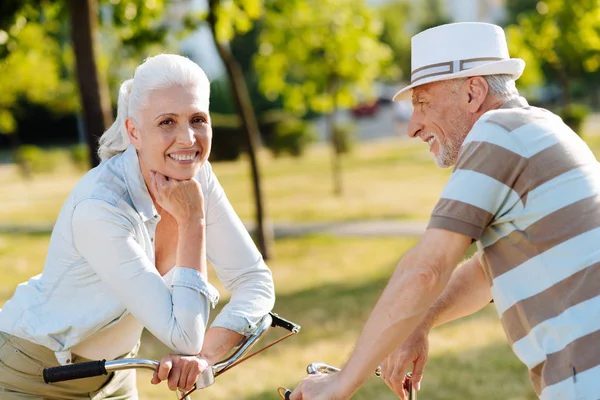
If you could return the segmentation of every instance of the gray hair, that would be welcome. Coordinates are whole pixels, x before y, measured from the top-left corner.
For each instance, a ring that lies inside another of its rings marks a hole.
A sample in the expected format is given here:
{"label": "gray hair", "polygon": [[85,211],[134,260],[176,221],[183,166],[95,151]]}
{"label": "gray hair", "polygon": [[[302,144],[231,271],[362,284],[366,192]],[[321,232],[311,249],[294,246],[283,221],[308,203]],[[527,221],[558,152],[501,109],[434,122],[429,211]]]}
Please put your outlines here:
{"label": "gray hair", "polygon": [[[493,96],[499,100],[507,100],[519,96],[519,93],[516,87],[514,78],[508,74],[497,74],[495,75],[486,75],[482,76],[488,84],[489,95]],[[458,79],[447,80],[448,84],[454,92],[458,91],[467,78],[456,78]]]}
{"label": "gray hair", "polygon": [[102,161],[106,160],[125,151],[130,144],[125,122],[127,118],[135,118],[146,105],[148,96],[152,91],[173,86],[194,86],[205,96],[207,105],[210,94],[210,83],[205,73],[196,63],[185,57],[172,54],[161,54],[147,59],[136,68],[133,79],[125,80],[119,89],[117,116],[114,122],[99,139],[98,155]]}

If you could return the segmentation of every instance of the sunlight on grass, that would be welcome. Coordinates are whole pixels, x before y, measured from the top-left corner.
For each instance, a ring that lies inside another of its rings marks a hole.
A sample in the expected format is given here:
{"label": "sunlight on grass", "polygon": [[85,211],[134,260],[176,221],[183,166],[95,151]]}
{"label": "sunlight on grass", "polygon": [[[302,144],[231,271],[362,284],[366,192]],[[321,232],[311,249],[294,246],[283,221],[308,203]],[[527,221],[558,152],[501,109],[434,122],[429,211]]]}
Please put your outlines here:
{"label": "sunlight on grass", "polygon": [[[193,396],[193,398],[222,399],[277,400],[276,387],[281,386],[293,387],[304,377],[307,363],[321,361],[340,366],[347,358],[370,312],[402,254],[417,242],[414,238],[337,238],[316,235],[303,238],[279,240],[275,247],[276,260],[270,263],[276,284],[277,300],[275,311],[284,317],[302,325],[302,332],[218,378],[215,385]],[[494,309],[491,305],[475,315],[439,328],[432,333],[430,361],[427,367],[420,398],[431,400],[453,399],[530,400],[535,399],[524,367],[510,351]],[[0,306],[12,294],[16,285],[42,270],[49,235],[0,235]],[[165,385],[154,386],[149,383],[152,374],[140,370],[138,377],[141,398],[153,400],[175,398]],[[373,377],[353,398],[366,400],[395,398],[382,381]],[[140,356],[158,359],[169,350],[145,331]],[[210,280],[221,290],[223,298],[213,317],[227,300],[227,296],[211,271]],[[273,330],[264,340],[264,345],[284,333]]]}
{"label": "sunlight on grass", "polygon": [[[361,144],[351,154],[344,156],[344,195],[340,197],[333,196],[330,172],[330,152],[326,146],[313,146],[304,158],[273,158],[265,151],[261,152],[260,162],[267,215],[272,221],[295,221],[350,220],[370,218],[427,218],[447,178],[449,171],[436,169],[423,144],[396,139],[389,139],[385,141]],[[36,222],[50,223],[54,221],[64,201],[82,174],[65,169],[59,173],[37,176],[30,180],[25,180],[17,175],[14,169],[4,168],[0,172],[5,188],[0,194],[0,223],[25,224]],[[236,162],[215,163],[213,167],[235,209],[243,220],[253,220],[254,208],[248,162],[244,157]]]}
{"label": "sunlight on grass", "polygon": [[[304,157],[298,158],[285,157],[274,158],[264,150],[259,157],[266,214],[273,222],[345,221],[363,219],[427,219],[437,200],[451,171],[437,169],[424,143],[394,138],[357,144],[352,153],[343,156],[343,178],[344,194],[339,197],[333,195],[330,163],[331,157],[329,147],[322,145],[312,146]],[[81,176],[78,172],[68,169],[49,175],[41,175],[28,182],[17,176],[14,168],[2,167],[0,174],[4,186],[0,196],[0,223],[24,224],[38,222],[50,223],[54,221],[64,201]],[[214,163],[213,167],[236,211],[244,221],[252,221],[255,211],[249,166],[245,156],[238,161]],[[584,136],[596,154],[600,154],[600,136]]]}

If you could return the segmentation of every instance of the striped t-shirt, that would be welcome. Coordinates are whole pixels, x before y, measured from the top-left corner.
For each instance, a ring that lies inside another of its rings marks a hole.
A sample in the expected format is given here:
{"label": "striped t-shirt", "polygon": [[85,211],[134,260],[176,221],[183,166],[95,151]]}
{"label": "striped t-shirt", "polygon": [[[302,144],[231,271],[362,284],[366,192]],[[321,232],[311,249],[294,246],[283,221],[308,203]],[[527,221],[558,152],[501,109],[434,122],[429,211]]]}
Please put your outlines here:
{"label": "striped t-shirt", "polygon": [[495,304],[511,346],[518,357],[527,365],[536,392],[542,399],[581,400],[600,400],[600,167],[594,155],[585,143],[555,115],[548,111],[529,106],[523,97],[507,101],[500,109],[487,112],[480,118],[466,137],[453,172],[432,214],[429,226],[468,235],[477,241],[482,264],[490,283]]}

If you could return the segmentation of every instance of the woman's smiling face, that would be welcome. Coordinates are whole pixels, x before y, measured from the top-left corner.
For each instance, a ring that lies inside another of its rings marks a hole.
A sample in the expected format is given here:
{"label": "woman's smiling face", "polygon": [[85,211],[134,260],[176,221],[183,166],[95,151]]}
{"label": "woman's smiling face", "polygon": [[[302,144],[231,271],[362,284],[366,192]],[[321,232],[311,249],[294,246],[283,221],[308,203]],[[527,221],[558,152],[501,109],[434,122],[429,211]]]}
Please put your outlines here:
{"label": "woman's smiling face", "polygon": [[151,91],[146,99],[144,108],[140,110],[134,118],[129,118],[126,123],[131,142],[137,150],[141,168],[145,177],[149,171],[156,171],[169,178],[180,180],[187,180],[195,176],[206,161],[210,153],[212,136],[208,106],[208,93],[203,93],[197,86],[184,86],[176,85]]}

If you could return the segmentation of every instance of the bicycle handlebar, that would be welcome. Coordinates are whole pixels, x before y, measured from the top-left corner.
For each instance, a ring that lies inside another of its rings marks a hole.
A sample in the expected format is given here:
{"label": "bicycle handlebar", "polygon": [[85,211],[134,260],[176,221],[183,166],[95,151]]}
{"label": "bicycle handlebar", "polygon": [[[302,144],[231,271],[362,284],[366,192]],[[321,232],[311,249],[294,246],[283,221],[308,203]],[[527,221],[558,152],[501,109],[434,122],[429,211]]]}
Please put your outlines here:
{"label": "bicycle handlebar", "polygon": [[[342,371],[338,368],[321,362],[313,362],[307,366],[306,370],[308,374],[312,375],[319,374],[332,374]],[[413,387],[412,382],[412,376],[411,372],[407,372],[405,376],[405,389],[408,393],[408,400],[416,400],[417,398],[416,391]],[[283,388],[279,388],[278,392],[282,400],[289,400],[292,393],[292,391],[288,389]],[[378,366],[374,373],[376,376],[381,377],[381,366]]]}
{"label": "bicycle handlebar", "polygon": [[[155,371],[158,367],[160,363],[155,360],[143,359],[122,359],[111,361],[101,360],[55,367],[47,368],[43,370],[43,378],[46,383],[51,383],[84,378],[105,375],[111,372],[119,370],[135,368],[143,368]],[[228,358],[207,369],[202,373],[197,382],[197,388],[203,388],[214,384],[214,378],[224,372],[231,367],[242,361],[242,357],[246,354],[271,327],[281,327],[295,334],[299,332],[302,327],[292,322],[286,320],[271,312],[264,317],[260,322],[256,332],[244,339],[237,350]]]}

